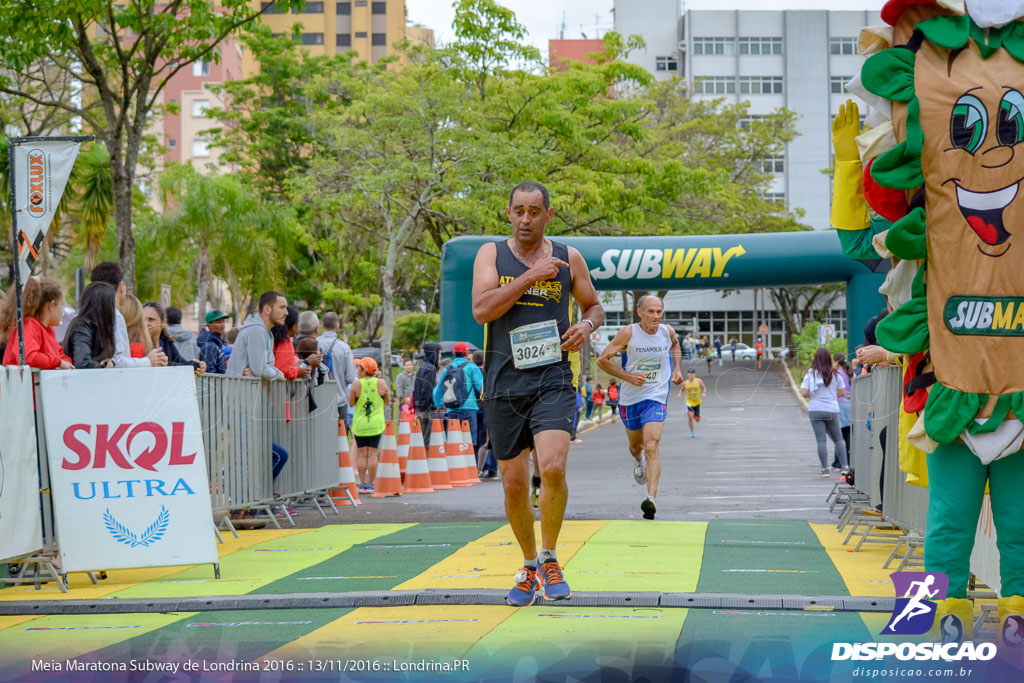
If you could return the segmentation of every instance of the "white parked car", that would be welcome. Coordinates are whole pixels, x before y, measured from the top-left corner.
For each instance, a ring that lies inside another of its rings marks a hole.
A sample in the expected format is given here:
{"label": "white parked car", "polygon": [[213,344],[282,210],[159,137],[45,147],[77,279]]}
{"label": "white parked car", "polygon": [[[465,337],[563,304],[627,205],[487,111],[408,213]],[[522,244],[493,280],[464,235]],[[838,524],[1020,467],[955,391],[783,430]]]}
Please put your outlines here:
{"label": "white parked car", "polygon": [[[736,360],[756,360],[757,354],[754,348],[743,343],[736,343]],[[787,347],[768,349],[769,358],[784,358],[789,356],[789,350]],[[731,344],[725,344],[722,348],[723,358],[731,358]]]}

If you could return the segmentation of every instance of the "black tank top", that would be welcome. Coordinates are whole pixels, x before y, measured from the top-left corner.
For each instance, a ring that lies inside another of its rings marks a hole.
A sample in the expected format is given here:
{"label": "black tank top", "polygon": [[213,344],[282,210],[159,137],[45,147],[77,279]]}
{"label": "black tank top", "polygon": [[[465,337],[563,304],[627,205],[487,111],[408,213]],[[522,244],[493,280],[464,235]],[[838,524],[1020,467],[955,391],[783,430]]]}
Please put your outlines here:
{"label": "black tank top", "polygon": [[[541,386],[556,386],[573,383],[573,369],[568,352],[561,352],[561,360],[541,366],[525,369],[515,369],[510,332],[522,326],[552,320],[556,321],[560,338],[571,326],[570,313],[570,298],[572,294],[572,279],[571,268],[560,268],[556,279],[537,282],[532,288],[522,295],[504,315],[485,326],[485,370],[484,393],[487,398],[499,396],[524,396],[534,394]],[[512,281],[527,271],[527,266],[514,256],[506,240],[496,243],[496,269],[502,285]],[[552,256],[569,263],[568,246],[552,241]]]}

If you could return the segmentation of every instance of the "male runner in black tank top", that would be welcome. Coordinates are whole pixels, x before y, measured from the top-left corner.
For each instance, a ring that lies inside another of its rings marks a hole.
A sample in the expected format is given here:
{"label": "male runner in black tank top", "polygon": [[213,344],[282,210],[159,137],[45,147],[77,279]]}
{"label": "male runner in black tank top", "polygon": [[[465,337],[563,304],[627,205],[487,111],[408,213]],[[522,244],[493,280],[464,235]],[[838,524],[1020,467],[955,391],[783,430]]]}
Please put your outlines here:
{"label": "male runner in black tank top", "polygon": [[[587,336],[605,320],[584,259],[577,250],[544,238],[544,228],[554,214],[547,190],[538,183],[522,183],[513,190],[506,211],[514,231],[510,240],[482,245],[475,259],[472,302],[474,319],[486,326],[485,349],[485,376],[483,402],[491,442],[501,470],[507,517],[524,554],[524,565],[506,599],[511,606],[531,605],[541,583],[547,600],[569,599],[571,592],[554,554],[567,500],[565,468],[575,409],[575,388],[571,356],[577,356]],[[542,482],[540,502],[542,548],[538,559],[529,490],[531,449],[536,449]],[[570,291],[584,313],[582,319],[573,326],[570,319]]]}

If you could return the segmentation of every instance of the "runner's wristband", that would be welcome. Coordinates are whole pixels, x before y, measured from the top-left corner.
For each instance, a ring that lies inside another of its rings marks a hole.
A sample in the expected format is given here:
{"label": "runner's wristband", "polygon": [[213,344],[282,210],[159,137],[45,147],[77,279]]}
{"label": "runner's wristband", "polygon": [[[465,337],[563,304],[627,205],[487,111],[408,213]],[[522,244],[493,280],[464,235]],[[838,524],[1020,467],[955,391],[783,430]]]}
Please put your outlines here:
{"label": "runner's wristband", "polygon": [[585,322],[590,324],[593,332],[596,328],[595,324],[592,320],[584,318],[583,319],[582,317],[581,322]]}

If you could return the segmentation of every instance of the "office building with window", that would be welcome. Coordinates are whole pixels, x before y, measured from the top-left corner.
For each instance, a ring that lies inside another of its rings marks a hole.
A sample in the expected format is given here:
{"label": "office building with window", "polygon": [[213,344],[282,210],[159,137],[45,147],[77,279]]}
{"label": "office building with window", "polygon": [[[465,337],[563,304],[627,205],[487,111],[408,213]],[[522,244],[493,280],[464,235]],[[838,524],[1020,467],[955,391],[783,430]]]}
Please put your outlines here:
{"label": "office building with window", "polygon": [[[278,10],[274,2],[266,0],[252,0],[253,5],[265,9],[260,19],[275,33],[290,33],[294,24],[302,24],[302,29],[296,39],[313,54],[339,54],[355,50],[361,60],[376,63],[383,57],[395,53],[392,45],[406,38],[415,43],[433,45],[433,32],[429,29],[406,26],[405,0],[308,0],[300,12],[286,12]],[[246,54],[243,59],[243,72],[250,75],[256,67],[256,62],[252,55]]]}
{"label": "office building with window", "polygon": [[[831,121],[847,98],[857,101],[863,121],[871,112],[866,103],[846,93],[846,85],[859,71],[864,59],[858,54],[857,41],[861,28],[884,23],[875,11],[781,10],[776,11],[692,10],[683,13],[680,0],[615,0],[615,29],[620,33],[642,35],[648,48],[630,54],[628,60],[649,69],[658,79],[681,78],[693,97],[749,103],[749,115],[740,125],[746,125],[782,106],[796,112],[799,136],[786,146],[783,156],[764,161],[764,170],[774,177],[764,196],[802,214],[800,221],[816,230],[830,229],[831,177],[825,171],[832,167]],[[738,326],[742,340],[750,342],[744,316],[754,317],[750,290],[723,298],[720,292],[683,292],[670,294],[666,303],[666,319],[671,315],[686,323],[696,315],[700,333],[732,335],[732,328]],[[764,306],[771,331],[770,346],[781,345],[781,324],[768,297]],[[842,329],[845,299],[838,299],[828,317]]]}

